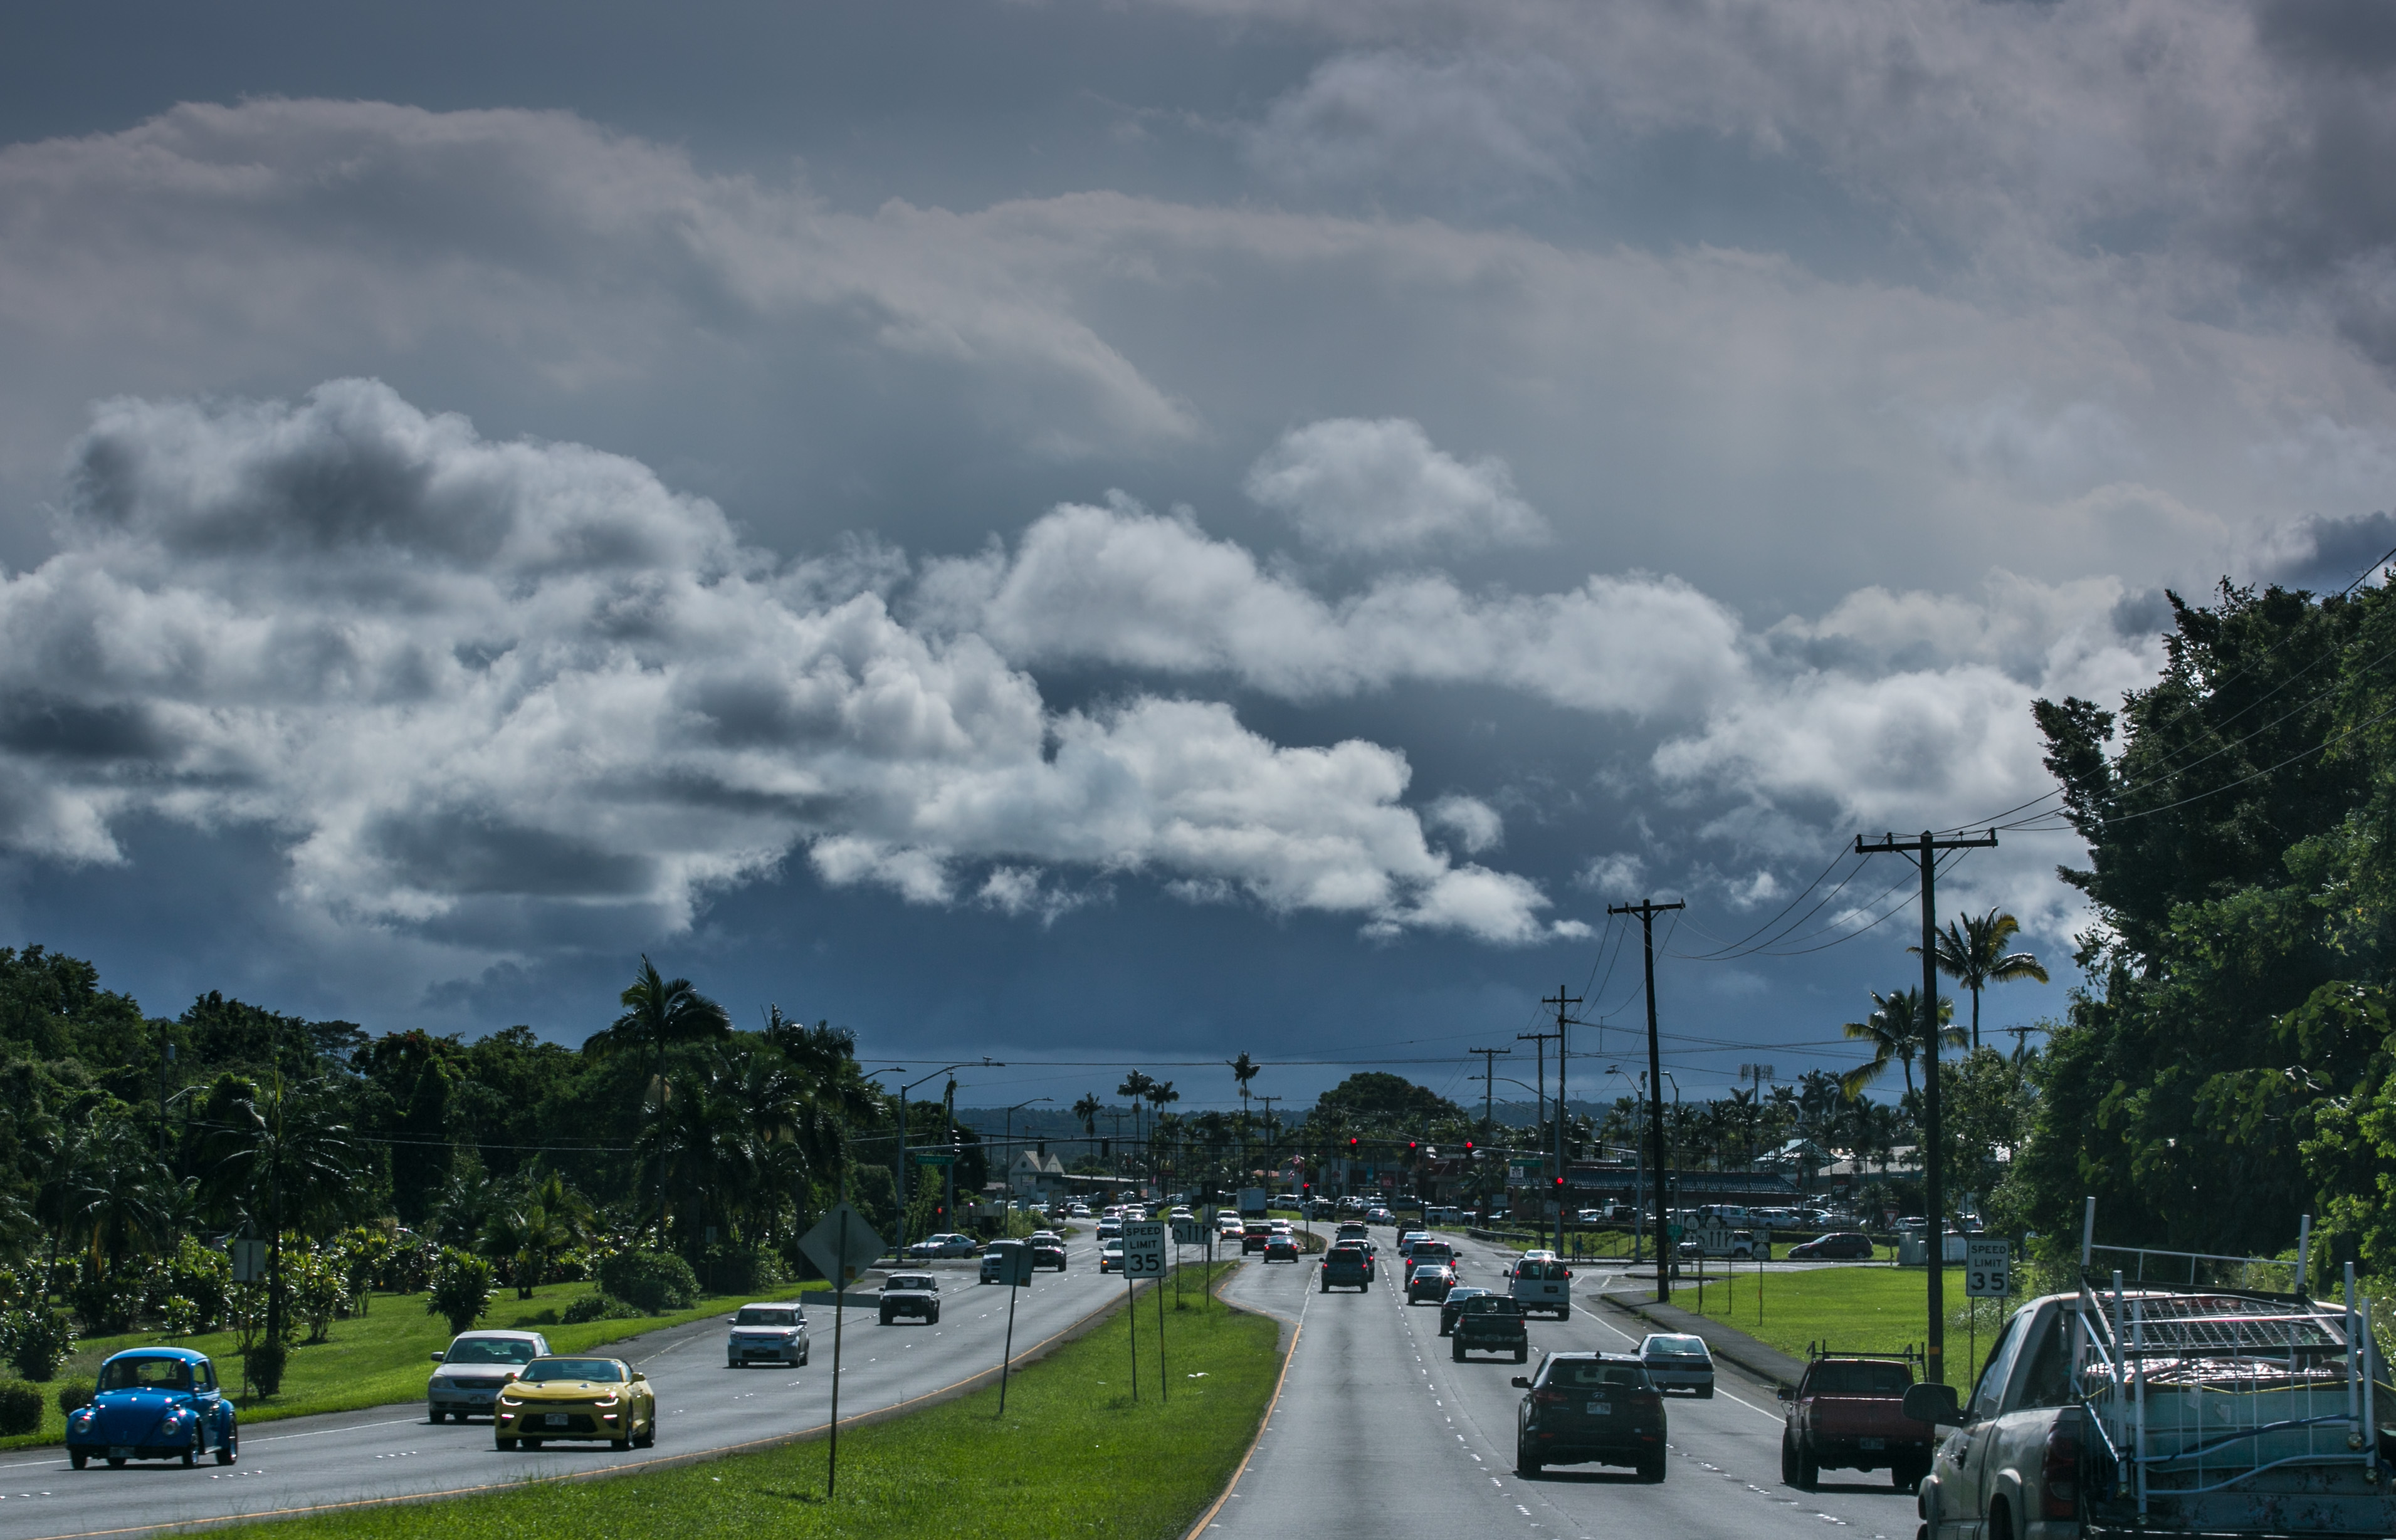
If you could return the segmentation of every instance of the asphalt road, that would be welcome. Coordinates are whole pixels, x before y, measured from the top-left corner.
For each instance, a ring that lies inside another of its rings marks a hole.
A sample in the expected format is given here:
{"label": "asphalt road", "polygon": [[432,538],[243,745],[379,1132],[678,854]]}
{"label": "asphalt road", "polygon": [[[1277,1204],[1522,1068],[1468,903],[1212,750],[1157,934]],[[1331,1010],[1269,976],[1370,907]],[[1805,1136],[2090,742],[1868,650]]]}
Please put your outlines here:
{"label": "asphalt road", "polygon": [[[809,1307],[810,1366],[727,1370],[722,1358],[726,1327],[721,1318],[644,1336],[605,1350],[642,1367],[659,1393],[659,1436],[656,1449],[618,1454],[603,1445],[552,1444],[536,1452],[498,1453],[488,1420],[431,1426],[420,1402],[246,1426],[234,1467],[150,1464],[72,1471],[61,1449],[0,1454],[0,1540],[63,1540],[411,1496],[480,1490],[539,1477],[634,1468],[655,1461],[818,1430],[828,1422],[833,1324],[829,1308]],[[997,1365],[1003,1348],[1006,1289],[977,1285],[974,1264],[932,1264],[942,1281],[943,1317],[937,1328],[907,1322],[881,1328],[872,1308],[845,1310],[841,1399],[843,1419],[938,1392]],[[1085,1235],[1071,1242],[1067,1273],[1041,1273],[1017,1302],[1014,1344],[1018,1357],[1123,1297],[1122,1277],[1097,1273],[1097,1244]]]}
{"label": "asphalt road", "polygon": [[[1287,1535],[1320,1533],[1593,1537],[1612,1531],[1687,1536],[1818,1536],[1834,1526],[1877,1540],[1911,1540],[1917,1522],[1913,1500],[1878,1473],[1826,1472],[1821,1491],[1804,1494],[1778,1482],[1780,1410],[1771,1387],[1720,1364],[1715,1399],[1669,1398],[1669,1472],[1662,1485],[1641,1485],[1627,1468],[1559,1467],[1532,1480],[1513,1472],[1518,1368],[1508,1359],[1452,1363],[1432,1306],[1405,1307],[1389,1231],[1380,1229],[1381,1280],[1369,1293],[1318,1293],[1312,1266],[1247,1267],[1230,1287],[1229,1297],[1300,1322],[1280,1400],[1257,1451],[1206,1532],[1209,1540],[1286,1540]],[[1569,1321],[1532,1321],[1532,1365],[1549,1350],[1627,1350],[1635,1346],[1638,1323],[1583,1302]],[[1467,1241],[1458,1244],[1464,1283],[1499,1287],[1498,1268],[1515,1255]],[[1600,1274],[1577,1268],[1576,1290],[1594,1287]]]}

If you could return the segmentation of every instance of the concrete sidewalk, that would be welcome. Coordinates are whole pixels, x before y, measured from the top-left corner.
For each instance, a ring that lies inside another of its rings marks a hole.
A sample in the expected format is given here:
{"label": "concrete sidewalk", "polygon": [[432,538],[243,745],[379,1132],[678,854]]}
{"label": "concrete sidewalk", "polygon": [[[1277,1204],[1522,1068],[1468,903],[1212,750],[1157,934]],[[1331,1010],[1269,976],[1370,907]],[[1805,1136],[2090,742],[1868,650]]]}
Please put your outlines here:
{"label": "concrete sidewalk", "polygon": [[[1801,1361],[1739,1330],[1671,1305],[1658,1305],[1646,1298],[1607,1290],[1595,1291],[1598,1300],[1609,1308],[1647,1322],[1654,1330],[1697,1335],[1706,1342],[1710,1354],[1780,1387],[1794,1388],[1804,1368]],[[1652,1285],[1638,1292],[1642,1296],[1652,1293]],[[1631,1281],[1625,1277],[1618,1283],[1628,1285]]]}

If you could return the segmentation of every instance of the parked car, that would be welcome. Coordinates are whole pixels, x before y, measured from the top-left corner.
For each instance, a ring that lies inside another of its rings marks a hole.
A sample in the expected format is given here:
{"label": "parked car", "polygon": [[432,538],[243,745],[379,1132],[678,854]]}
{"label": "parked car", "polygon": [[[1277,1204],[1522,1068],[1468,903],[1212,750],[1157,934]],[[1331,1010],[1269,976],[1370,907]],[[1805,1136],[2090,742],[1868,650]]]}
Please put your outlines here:
{"label": "parked car", "polygon": [[208,1356],[180,1348],[144,1348],[113,1354],[101,1364],[92,1401],[67,1418],[66,1440],[71,1467],[81,1471],[95,1455],[119,1469],[131,1459],[178,1460],[187,1468],[210,1453],[220,1467],[235,1464],[238,1452],[237,1409],[224,1394]]}
{"label": "parked car", "polygon": [[1637,1357],[1645,1368],[1651,1383],[1659,1390],[1681,1389],[1690,1390],[1699,1399],[1710,1399],[1714,1392],[1715,1370],[1707,1345],[1701,1337],[1685,1334],[1651,1334],[1643,1338]]}
{"label": "parked car", "polygon": [[927,1324],[937,1324],[939,1319],[940,1302],[938,1278],[923,1273],[894,1273],[885,1280],[877,1300],[880,1324],[887,1326],[902,1316],[917,1319]]}
{"label": "parked car", "polygon": [[1664,1480],[1667,1421],[1662,1396],[1639,1361],[1626,1356],[1593,1353],[1561,1353],[1549,1356],[1535,1376],[1515,1376],[1512,1383],[1525,1391],[1519,1405],[1516,1460],[1517,1475],[1534,1479],[1549,1465],[1595,1463],[1631,1467],[1644,1482]]}
{"label": "parked car", "polygon": [[1267,1264],[1277,1260],[1298,1263],[1301,1256],[1296,1234],[1286,1231],[1277,1231],[1269,1236],[1265,1244],[1263,1259]]}
{"label": "parked car", "polygon": [[970,1258],[978,1255],[980,1246],[970,1236],[954,1233],[936,1233],[910,1245],[904,1255],[911,1259]]}
{"label": "parked car", "polygon": [[536,1332],[491,1330],[468,1332],[456,1336],[446,1350],[431,1354],[433,1361],[443,1365],[429,1377],[427,1387],[428,1421],[437,1424],[454,1414],[461,1423],[471,1414],[491,1414],[498,1391],[527,1362],[551,1351],[543,1334]]}
{"label": "parked car", "polygon": [[726,1345],[727,1367],[737,1369],[758,1361],[805,1367],[809,1359],[808,1332],[803,1306],[794,1302],[748,1304],[726,1319],[731,1327]]}
{"label": "parked car", "polygon": [[1441,1302],[1456,1282],[1456,1276],[1452,1268],[1443,1263],[1426,1261],[1412,1266],[1405,1282],[1405,1299],[1409,1307],[1426,1298]]}
{"label": "parked car", "polygon": [[654,1445],[657,1430],[654,1395],[643,1373],[619,1359],[555,1356],[535,1359],[499,1396],[494,1441],[498,1450],[538,1449],[547,1440],[606,1440],[617,1451]]}
{"label": "parked car", "polygon": [[1511,1352],[1518,1364],[1527,1361],[1529,1345],[1525,1315],[1510,1296],[1477,1290],[1475,1296],[1466,1300],[1456,1316],[1450,1332],[1452,1361],[1463,1362],[1471,1351]]}
{"label": "parked car", "polygon": [[1835,1232],[1822,1234],[1814,1240],[1794,1244],[1785,1254],[1786,1260],[1870,1260],[1875,1254],[1873,1245],[1868,1237],[1859,1232]]}
{"label": "parked car", "polygon": [[1782,1481],[1805,1492],[1815,1490],[1821,1468],[1888,1469],[1897,1489],[1912,1491],[1932,1467],[1936,1428],[1904,1415],[1903,1399],[1914,1377],[1905,1361],[1860,1357],[1824,1357],[1810,1361],[1794,1388],[1784,1387],[1779,1394],[1788,1406],[1781,1448]]}
{"label": "parked car", "polygon": [[1442,1301],[1441,1308],[1439,1334],[1445,1337],[1452,1333],[1456,1320],[1465,1302],[1472,1298],[1488,1294],[1492,1292],[1481,1287],[1458,1284],[1451,1289]]}

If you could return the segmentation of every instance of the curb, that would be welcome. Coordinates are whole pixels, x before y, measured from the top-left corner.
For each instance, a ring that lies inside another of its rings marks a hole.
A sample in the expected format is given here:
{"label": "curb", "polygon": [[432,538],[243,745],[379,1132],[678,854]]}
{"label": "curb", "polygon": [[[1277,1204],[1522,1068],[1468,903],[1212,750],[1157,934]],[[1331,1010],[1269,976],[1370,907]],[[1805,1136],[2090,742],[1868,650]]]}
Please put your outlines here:
{"label": "curb", "polygon": [[1609,1293],[1598,1292],[1595,1298],[1610,1308],[1666,1330],[1701,1336],[1711,1354],[1779,1388],[1794,1388],[1803,1367],[1794,1358],[1740,1331],[1674,1307],[1621,1298]]}

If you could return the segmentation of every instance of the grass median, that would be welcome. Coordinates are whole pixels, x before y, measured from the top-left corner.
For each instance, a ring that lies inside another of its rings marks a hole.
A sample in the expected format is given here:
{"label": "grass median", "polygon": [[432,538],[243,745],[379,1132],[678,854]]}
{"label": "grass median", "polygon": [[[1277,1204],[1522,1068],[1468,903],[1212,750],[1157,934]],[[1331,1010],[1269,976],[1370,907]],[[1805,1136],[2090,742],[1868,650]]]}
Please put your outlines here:
{"label": "grass median", "polygon": [[[752,1540],[761,1533],[802,1540],[921,1540],[922,1535],[968,1530],[979,1540],[1046,1540],[1101,1532],[1111,1540],[1167,1540],[1183,1533],[1226,1485],[1255,1435],[1280,1373],[1276,1322],[1205,1298],[1193,1266],[1180,1309],[1167,1297],[1165,1374],[1170,1377],[1169,1401],[1160,1399],[1156,1303],[1144,1294],[1138,1302],[1139,1401],[1130,1398],[1130,1327],[1120,1308],[1091,1334],[1013,1374],[1002,1419],[995,1387],[875,1425],[843,1430],[836,1496],[826,1498],[827,1443],[820,1439],[690,1465],[573,1480],[535,1480],[502,1491],[440,1501],[437,1515],[418,1505],[364,1508],[274,1522],[270,1540],[407,1540],[436,1529],[448,1540],[508,1540],[527,1533],[655,1530],[683,1540]],[[266,1526],[245,1526],[215,1533],[269,1536]]]}
{"label": "grass median", "polygon": [[[423,1294],[374,1294],[366,1313],[332,1322],[326,1343],[294,1345],[278,1396],[266,1402],[238,1396],[241,1364],[232,1333],[210,1334],[177,1339],[145,1332],[85,1341],[56,1381],[42,1387],[46,1399],[43,1427],[36,1433],[0,1439],[0,1449],[62,1442],[65,1426],[54,1392],[65,1380],[92,1378],[107,1356],[130,1348],[168,1345],[192,1348],[214,1359],[220,1376],[234,1389],[244,1425],[421,1400],[433,1367],[430,1355],[447,1347],[451,1334],[445,1321],[425,1311]],[[537,1287],[531,1299],[517,1299],[510,1289],[498,1295],[475,1329],[527,1329],[540,1332],[555,1352],[586,1351],[641,1334],[725,1314],[753,1299],[790,1298],[827,1285],[776,1285],[755,1294],[712,1296],[686,1310],[657,1316],[558,1325],[555,1319],[571,1300],[592,1292],[592,1283],[576,1282]]]}
{"label": "grass median", "polygon": [[[1910,1347],[1918,1350],[1926,1339],[1926,1276],[1918,1268],[1840,1267],[1785,1272],[1735,1266],[1726,1271],[1710,1263],[1702,1294],[1702,1313],[1803,1361],[1811,1342],[1843,1351],[1891,1351]],[[2004,1319],[2021,1300],[1966,1300],[1963,1268],[1948,1268],[1943,1288],[1950,1317],[1946,1342],[1950,1383],[1969,1386]],[[1700,1310],[1700,1289],[1691,1263],[1673,1287],[1672,1304],[1695,1313]]]}

